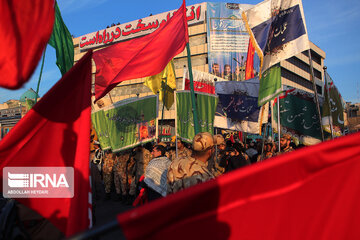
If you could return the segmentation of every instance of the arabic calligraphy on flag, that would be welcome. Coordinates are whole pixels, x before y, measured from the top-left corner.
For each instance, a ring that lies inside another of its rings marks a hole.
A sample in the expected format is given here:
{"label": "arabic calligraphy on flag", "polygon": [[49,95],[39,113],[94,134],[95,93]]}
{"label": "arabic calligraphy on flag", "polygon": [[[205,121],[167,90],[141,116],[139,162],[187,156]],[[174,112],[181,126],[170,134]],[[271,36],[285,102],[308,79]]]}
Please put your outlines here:
{"label": "arabic calligraphy on flag", "polygon": [[325,71],[325,83],[327,87],[325,89],[325,99],[324,104],[322,110],[322,123],[325,131],[331,133],[330,122],[332,123],[333,127],[333,133],[337,136],[341,136],[341,133],[344,128],[344,114],[343,101],[341,96],[338,90],[334,84],[329,74]]}
{"label": "arabic calligraphy on flag", "polygon": [[[321,129],[319,121],[319,118],[313,98],[313,94],[299,89],[295,89],[291,87],[287,86],[283,86],[284,90],[287,93],[283,96],[280,96],[280,115],[281,133],[287,133],[291,135],[296,142],[306,145],[312,145],[321,142]],[[277,130],[277,125],[278,113],[276,105],[273,108],[273,122],[272,126]],[[319,97],[319,100],[322,104],[323,99]]]}
{"label": "arabic calligraphy on flag", "polygon": [[127,99],[118,102],[104,109],[104,113],[106,118],[111,148],[113,152],[117,152],[123,150],[154,140],[156,133],[156,119],[158,111],[158,101],[156,95],[148,96],[147,97]]}
{"label": "arabic calligraphy on flag", "polygon": [[216,92],[219,96],[219,102],[216,110],[215,119],[215,127],[250,133],[259,134],[261,129],[261,124],[268,122],[268,104],[263,105],[262,107],[258,107],[258,98],[260,82],[258,78],[254,78],[241,82],[230,81],[218,82],[215,83]]}
{"label": "arabic calligraphy on flag", "polygon": [[[176,92],[177,126],[177,136],[183,140],[188,142],[192,142],[193,137],[195,136],[194,123],[192,108],[190,91],[179,91]],[[214,122],[214,118],[216,107],[218,102],[218,98],[216,95],[203,93],[196,93],[199,126],[200,126],[200,132],[206,132],[213,133]]]}
{"label": "arabic calligraphy on flag", "polygon": [[245,22],[251,38],[256,41],[255,48],[262,62],[261,73],[275,64],[310,48],[306,27],[302,4],[301,0],[269,0],[260,3],[248,10],[243,12],[243,18]]}

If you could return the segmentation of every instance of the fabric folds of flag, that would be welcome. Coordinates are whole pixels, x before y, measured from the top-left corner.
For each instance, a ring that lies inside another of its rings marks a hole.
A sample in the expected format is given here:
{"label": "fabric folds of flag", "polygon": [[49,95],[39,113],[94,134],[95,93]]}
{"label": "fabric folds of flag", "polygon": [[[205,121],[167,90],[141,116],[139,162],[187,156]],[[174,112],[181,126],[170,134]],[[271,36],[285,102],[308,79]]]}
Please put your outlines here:
{"label": "fabric folds of flag", "polygon": [[58,6],[57,2],[55,2],[55,20],[52,34],[48,44],[55,48],[57,60],[56,63],[59,68],[62,75],[63,75],[73,66],[74,62],[74,48],[73,44],[72,37],[62,18],[60,10]]}
{"label": "fabric folds of flag", "polygon": [[[89,224],[88,214],[89,172],[90,131],[91,97],[91,62],[92,52],[90,51],[51,89],[43,97],[16,125],[0,142],[1,170],[5,167],[74,167],[74,198],[22,198],[16,199],[26,206],[34,210],[52,223],[67,236],[72,235],[87,228]],[[0,173],[2,181],[4,177],[2,170]]]}
{"label": "fabric folds of flag", "polygon": [[260,81],[259,96],[258,101],[258,105],[261,106],[270,101],[276,97],[282,92],[281,77],[281,69],[279,65],[276,65],[265,71]]}
{"label": "fabric folds of flag", "polygon": [[296,240],[305,239],[344,239],[349,237],[355,239],[360,239],[360,229],[357,224],[360,220],[360,198],[358,186],[360,182],[359,174],[360,168],[359,156],[360,152],[360,133],[357,133],[278,156],[271,160],[249,166],[221,176],[215,180],[200,184],[146,205],[118,215],[118,222],[127,239],[167,239],[170,235],[172,239],[186,239],[190,237],[194,239],[292,239]]}
{"label": "fabric folds of flag", "polygon": [[168,110],[170,109],[174,102],[174,92],[176,89],[176,83],[175,68],[172,59],[167,65],[164,70],[160,73],[150,77],[147,77],[145,80],[144,85],[151,89],[154,94],[158,94],[159,92],[159,101],[163,102],[163,103]]}
{"label": "fabric folds of flag", "polygon": [[95,52],[93,57],[96,64],[95,91],[96,101],[107,94],[113,88],[122,81],[155,75],[161,72],[170,61],[170,60],[183,51],[188,41],[188,30],[185,1],[184,0],[182,5],[167,22],[154,32],[146,36],[119,43]]}
{"label": "fabric folds of flag", "polygon": [[344,114],[343,101],[341,96],[338,90],[334,84],[329,74],[325,71],[325,98],[322,109],[322,125],[324,126],[324,130],[331,133],[330,122],[333,126],[333,132],[336,136],[340,136],[344,127]]}
{"label": "fabric folds of flag", "polygon": [[260,59],[260,74],[275,64],[281,61],[291,57],[301,52],[310,48],[306,27],[302,4],[301,0],[266,0],[256,5],[252,8],[242,13],[242,16],[251,39],[255,45],[255,49]]}
{"label": "fabric folds of flag", "polygon": [[230,81],[216,82],[215,89],[216,87],[216,93],[219,97],[219,102],[216,109],[214,126],[218,128],[233,130],[249,133],[260,134],[262,124],[268,122],[268,104],[258,108],[259,80],[257,77],[255,78],[240,82],[234,81]]}
{"label": "fabric folds of flag", "polygon": [[3,36],[0,42],[0,73],[2,77],[0,81],[0,87],[11,89],[19,89],[24,83],[28,81],[35,69],[42,55],[42,53],[51,35],[54,21],[54,0],[10,0],[8,1],[1,1],[0,6],[1,11],[0,24],[0,34]]}
{"label": "fabric folds of flag", "polygon": [[[177,129],[176,128],[177,136],[184,141],[191,143],[195,135],[193,112],[191,98],[191,91],[176,91],[176,103],[177,117],[176,121]],[[215,113],[218,102],[218,96],[214,94],[210,94],[197,92],[195,94],[198,112],[199,132],[208,132],[212,133],[214,126],[214,121]]]}
{"label": "fabric folds of flag", "polygon": [[[196,92],[200,92],[212,94],[215,94],[215,82],[226,81],[228,81],[226,79],[222,78],[219,77],[207,72],[197,71],[199,70],[192,69],[193,77],[193,83],[194,91]],[[189,90],[191,89],[190,84],[190,79],[189,72],[188,68],[184,68],[183,81],[183,90]]]}
{"label": "fabric folds of flag", "polygon": [[254,59],[255,49],[252,42],[251,38],[249,38],[249,40],[247,56],[245,68],[245,80],[247,80],[253,78],[254,78]]}
{"label": "fabric folds of flag", "polygon": [[[283,88],[284,91],[279,95],[279,107],[280,111],[281,133],[286,133],[292,136],[293,141],[297,144],[300,143],[304,145],[313,145],[321,142],[321,130],[318,113],[314,101],[314,94],[309,92],[284,85]],[[276,132],[278,132],[278,125],[276,124],[278,119],[278,108],[273,106],[272,113],[272,125]],[[323,99],[319,98],[320,103],[322,104]]]}

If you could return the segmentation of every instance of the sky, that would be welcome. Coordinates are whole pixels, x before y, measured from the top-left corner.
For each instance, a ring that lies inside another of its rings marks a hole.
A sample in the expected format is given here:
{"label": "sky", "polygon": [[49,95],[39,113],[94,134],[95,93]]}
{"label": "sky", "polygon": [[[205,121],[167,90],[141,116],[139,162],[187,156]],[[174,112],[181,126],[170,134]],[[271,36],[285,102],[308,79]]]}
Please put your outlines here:
{"label": "sky", "polygon": [[[360,102],[360,83],[357,70],[360,69],[360,44],[358,44],[360,36],[360,0],[303,0],[303,5],[309,40],[326,52],[326,56],[324,64],[338,89],[346,102]],[[126,23],[134,20],[176,9],[182,4],[181,0],[172,1],[164,0],[125,1],[107,0],[58,0],[58,4],[64,21],[68,28],[71,34],[77,37],[103,29],[109,26],[113,23]],[[39,91],[41,98],[61,77],[60,72],[56,65],[56,60],[55,51],[49,44],[46,49],[45,60]],[[38,66],[28,83],[18,90],[9,90],[0,88],[0,104],[10,99],[19,99],[22,94],[27,90],[31,88],[36,90],[40,72],[41,61],[40,60]],[[213,1],[216,2],[225,2],[245,4],[257,4],[262,1],[256,0],[233,1]],[[205,1],[187,0],[187,5],[204,2]]]}

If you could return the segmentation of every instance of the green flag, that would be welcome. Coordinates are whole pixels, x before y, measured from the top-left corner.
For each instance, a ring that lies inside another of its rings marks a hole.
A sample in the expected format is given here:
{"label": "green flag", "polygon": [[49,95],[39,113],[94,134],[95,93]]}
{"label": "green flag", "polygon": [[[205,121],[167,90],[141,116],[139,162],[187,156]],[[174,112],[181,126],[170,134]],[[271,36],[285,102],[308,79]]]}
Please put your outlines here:
{"label": "green flag", "polygon": [[[317,111],[316,106],[313,100],[313,94],[306,92],[302,90],[284,86],[285,94],[280,97],[280,114],[281,130],[281,134],[286,133],[290,134],[295,142],[304,144],[305,145],[312,145],[321,142],[321,130]],[[276,104],[273,108],[273,127],[277,128],[277,116],[278,116]]]}
{"label": "green flag", "polygon": [[99,110],[97,111],[92,113],[91,116],[92,123],[97,134],[100,145],[103,150],[106,150],[111,148],[110,144],[110,140],[109,135],[107,123],[108,125],[108,123],[103,110]]}
{"label": "green flag", "polygon": [[322,111],[322,123],[325,131],[331,133],[330,125],[330,121],[332,121],[333,129],[333,133],[337,136],[341,136],[341,133],[344,128],[344,114],[343,103],[342,98],[338,90],[334,84],[333,81],[327,72],[325,72],[325,82],[326,86],[325,91],[325,100],[323,104]]}
{"label": "green flag", "polygon": [[115,103],[104,110],[106,120],[107,118],[109,135],[111,147],[113,152],[117,152],[123,150],[134,147],[142,143],[153,141],[156,136],[156,121],[158,109],[157,108],[157,96],[146,96],[148,97],[128,99]]}
{"label": "green flag", "polygon": [[[190,91],[180,91],[176,93],[177,122],[177,135],[183,140],[190,143],[195,135],[194,124]],[[200,132],[208,132],[213,134],[214,120],[216,107],[218,102],[218,97],[215,95],[203,93],[195,93],[196,97],[197,106]]]}
{"label": "green flag", "polygon": [[73,65],[74,61],[74,48],[71,34],[70,33],[62,19],[60,11],[56,1],[55,4],[55,18],[52,35],[49,41],[50,46],[55,47],[57,60],[56,63],[60,70],[63,76]]}
{"label": "green flag", "polygon": [[260,81],[259,95],[258,100],[258,106],[261,106],[270,101],[276,97],[280,94],[282,90],[281,85],[281,69],[279,65],[277,64],[264,72]]}

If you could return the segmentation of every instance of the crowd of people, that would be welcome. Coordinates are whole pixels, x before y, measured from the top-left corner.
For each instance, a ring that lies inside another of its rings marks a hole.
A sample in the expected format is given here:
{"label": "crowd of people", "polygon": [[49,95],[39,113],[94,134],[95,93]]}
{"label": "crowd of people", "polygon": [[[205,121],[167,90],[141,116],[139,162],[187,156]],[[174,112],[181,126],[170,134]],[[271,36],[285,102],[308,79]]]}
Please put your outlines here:
{"label": "crowd of people", "polygon": [[[93,197],[98,199],[101,191],[105,191],[105,200],[110,200],[112,191],[116,193],[116,200],[121,201],[125,204],[131,204],[135,205],[154,200],[168,195],[205,181],[215,178],[239,168],[252,164],[263,161],[283,153],[289,152],[294,150],[290,135],[286,134],[282,135],[280,139],[280,145],[281,151],[278,153],[278,144],[271,140],[259,141],[249,141],[245,143],[238,141],[225,140],[221,134],[214,135],[204,132],[196,135],[193,140],[192,144],[188,144],[178,139],[176,145],[174,142],[168,143],[162,142],[155,144],[150,143],[117,153],[113,153],[109,150],[102,151],[99,144],[96,140],[92,139],[92,147],[90,156],[91,164],[92,187]],[[177,147],[177,154],[175,147]]]}

